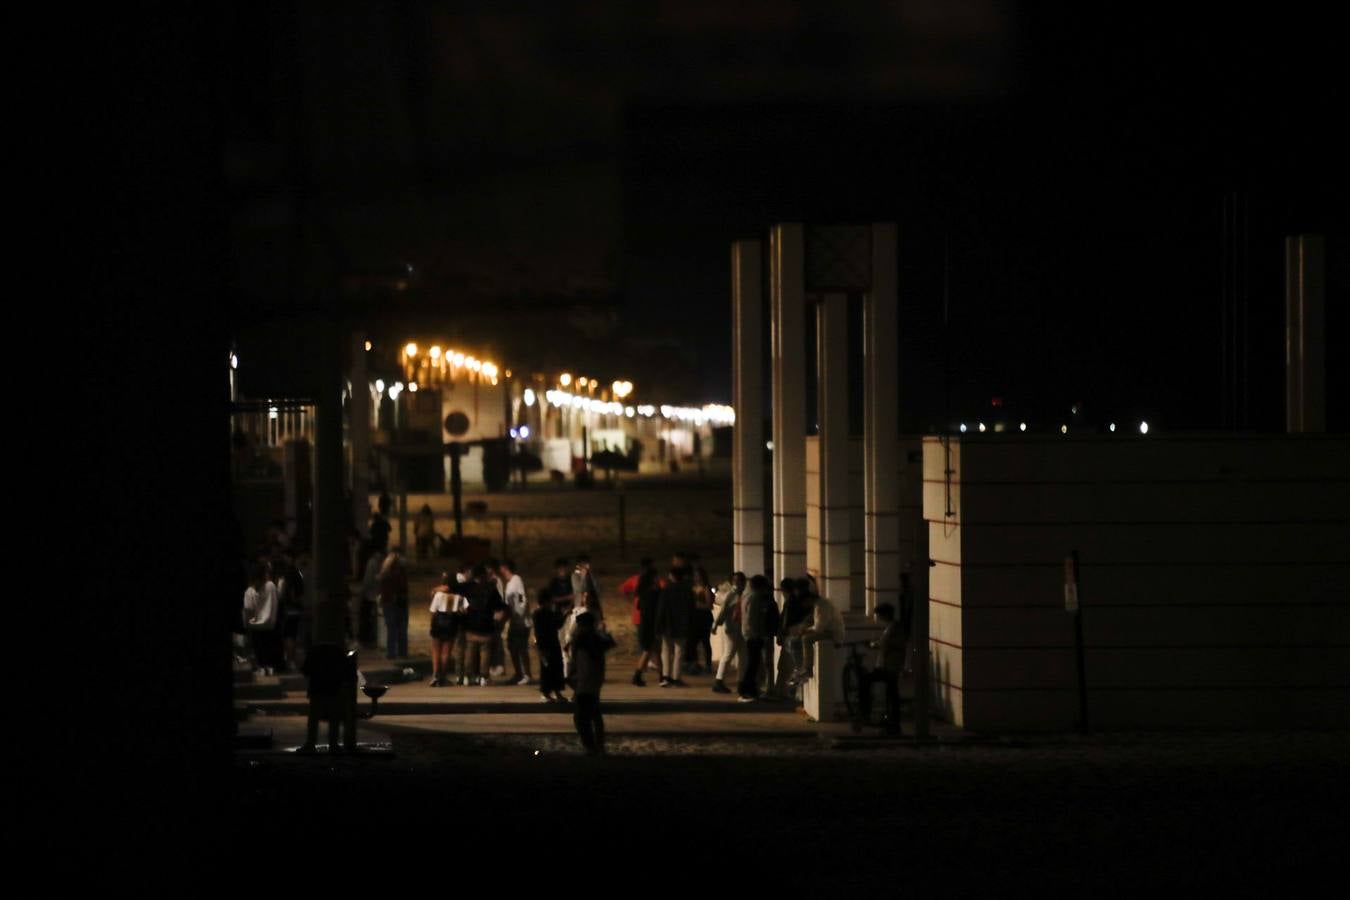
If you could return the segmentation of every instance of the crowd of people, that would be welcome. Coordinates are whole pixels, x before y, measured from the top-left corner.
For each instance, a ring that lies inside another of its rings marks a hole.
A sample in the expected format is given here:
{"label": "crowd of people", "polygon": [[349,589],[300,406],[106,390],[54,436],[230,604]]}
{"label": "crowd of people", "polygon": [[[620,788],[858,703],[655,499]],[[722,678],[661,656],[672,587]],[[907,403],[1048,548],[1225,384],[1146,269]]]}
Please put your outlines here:
{"label": "crowd of people", "polygon": [[309,566],[308,553],[293,554],[285,540],[270,535],[268,543],[249,564],[241,618],[235,633],[239,636],[236,652],[238,659],[243,659],[242,653],[251,649],[255,665],[262,674],[299,671],[301,647],[308,644],[307,627],[310,621],[305,604],[305,571]]}
{"label": "crowd of people", "polygon": [[[647,688],[647,673],[653,670],[660,688],[687,688],[683,674],[713,674],[712,692],[737,694],[740,703],[793,695],[813,674],[814,644],[844,640],[843,617],[810,576],[782,579],[776,591],[765,576],[736,572],[715,586],[695,554],[679,552],[661,572],[650,558],[618,587],[631,610],[638,659],[630,683]],[[598,700],[605,677],[605,656],[616,644],[608,630],[589,556],[555,559],[553,577],[530,598],[513,560],[489,560],[442,572],[430,591],[431,687],[485,687],[510,670],[509,685],[536,685],[542,703],[566,703],[569,687],[575,724],[587,752],[604,752],[604,725]],[[297,670],[296,647],[304,611],[302,566],[283,548],[256,561],[244,596],[243,627],[251,639],[258,667],[266,674]],[[392,660],[408,657],[409,578],[402,547],[388,546],[391,529],[382,509],[374,513],[358,565],[362,575],[356,627],[348,631],[363,644],[374,645],[377,619],[384,619],[386,656]],[[898,728],[898,681],[904,665],[906,636],[892,604],[879,604],[875,617],[884,627],[871,680],[885,684],[888,728]],[[714,658],[712,636],[723,633],[722,652]],[[727,684],[732,665],[739,676],[734,686]]]}

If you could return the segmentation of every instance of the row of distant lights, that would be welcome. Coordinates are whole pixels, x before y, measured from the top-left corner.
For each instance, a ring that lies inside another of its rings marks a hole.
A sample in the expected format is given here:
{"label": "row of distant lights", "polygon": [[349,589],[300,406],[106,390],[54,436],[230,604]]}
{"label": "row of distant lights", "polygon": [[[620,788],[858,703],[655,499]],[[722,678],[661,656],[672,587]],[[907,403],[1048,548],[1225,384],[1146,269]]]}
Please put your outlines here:
{"label": "row of distant lights", "polygon": [[[454,368],[465,368],[490,380],[494,386],[498,383],[499,369],[493,362],[480,360],[460,352],[442,349],[439,345],[432,345],[427,352],[432,365],[444,364]],[[404,355],[410,360],[416,357],[420,351],[416,342],[409,342],[403,349]],[[371,341],[365,341],[365,349],[369,352],[372,348]],[[415,392],[417,388],[415,383],[411,383],[408,390]],[[506,376],[511,377],[509,370]]]}
{"label": "row of distant lights", "polygon": [[[630,395],[633,389],[633,384],[626,380],[617,380],[611,383],[611,390],[616,397],[623,399]],[[594,389],[600,386],[600,381],[596,379],[580,376],[575,379],[577,389]],[[573,376],[569,373],[564,372],[559,376],[558,383],[565,388],[571,386],[573,382]]]}
{"label": "row of distant lights", "polygon": [[[1138,429],[1141,434],[1147,434],[1149,431],[1149,425],[1146,420],[1139,423]],[[980,422],[977,427],[979,432],[983,433],[987,431],[986,423]],[[959,428],[961,433],[967,433],[969,427],[964,423],[960,423]],[[1062,434],[1068,434],[1068,424],[1062,424],[1060,430]],[[1117,428],[1115,423],[1110,423],[1108,428],[1111,433],[1116,432]],[[1027,426],[1025,422],[1019,423],[1019,431],[1026,432]]]}
{"label": "row of distant lights", "polygon": [[[388,386],[388,396],[390,400],[395,400],[405,389],[405,386],[402,382],[396,382]],[[374,382],[374,386],[377,393],[383,395],[386,391],[386,384],[382,379],[378,379]],[[406,387],[410,393],[416,393],[418,389],[417,382],[410,382]]]}
{"label": "row of distant lights", "polygon": [[[569,407],[600,414],[608,414],[616,416],[654,418],[658,412],[663,418],[681,421],[688,421],[700,425],[708,423],[734,425],[735,417],[733,407],[717,404],[707,404],[701,408],[645,405],[634,406],[621,404],[615,401],[603,401],[577,395],[561,390],[556,389],[545,392],[545,401],[557,408]],[[522,398],[526,406],[532,406],[537,398],[532,390],[526,389]]]}

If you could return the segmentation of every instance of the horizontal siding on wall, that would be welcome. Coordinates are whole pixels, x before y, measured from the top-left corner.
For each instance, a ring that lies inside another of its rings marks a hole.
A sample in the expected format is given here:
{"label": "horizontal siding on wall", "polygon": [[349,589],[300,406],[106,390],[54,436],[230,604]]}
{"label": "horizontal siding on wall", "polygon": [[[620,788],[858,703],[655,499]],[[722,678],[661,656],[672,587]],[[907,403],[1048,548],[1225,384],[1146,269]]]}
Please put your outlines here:
{"label": "horizontal siding on wall", "polygon": [[[1301,687],[1333,687],[1350,689],[1350,647],[1193,647],[1114,649],[1094,648],[1086,654],[1085,667],[1090,691],[1097,688],[1173,689],[1206,687],[1228,689],[1258,686]],[[984,649],[968,646],[961,647],[964,672],[951,680],[967,689],[1012,690],[1031,688],[1073,688],[1076,684],[1075,653],[1071,645],[1058,649],[1027,647],[1012,649]]]}
{"label": "horizontal siding on wall", "polygon": [[[1281,729],[1290,727],[1345,728],[1345,709],[1350,706],[1350,689],[1293,689],[1212,690],[1199,688],[1164,691],[1104,690],[1089,694],[1089,721],[1094,729],[1168,728]],[[953,716],[982,723],[982,729],[992,731],[1069,730],[1077,726],[1078,700],[1074,690],[988,692],[952,690],[947,705]]]}
{"label": "horizontal siding on wall", "polygon": [[[1090,655],[1099,648],[1204,647],[1337,646],[1350,650],[1350,605],[1328,607],[1183,606],[1094,607],[1083,611],[1084,642]],[[1074,617],[1063,610],[1062,604],[1051,607],[987,607],[959,609],[934,603],[962,617],[961,644],[967,648],[1024,647],[1072,647],[1074,643]]]}
{"label": "horizontal siding on wall", "polygon": [[[1165,483],[1129,481],[1093,483],[992,483],[973,488],[960,508],[961,521],[966,524],[1008,522],[1260,522],[1342,521],[1350,530],[1350,480],[1338,482],[1317,481],[1305,482],[1231,481]],[[944,485],[936,484],[930,487],[941,491]]]}
{"label": "horizontal siding on wall", "polygon": [[[1350,478],[1350,439],[1335,436],[1291,435],[1240,437],[1189,436],[1062,436],[1037,438],[987,435],[961,441],[957,479],[967,484],[995,482],[1052,483],[1071,481],[1093,482],[1120,480],[1175,482],[1258,479],[1262,480],[1343,481]],[[935,476],[925,465],[925,479],[942,477],[939,463]]]}
{"label": "horizontal siding on wall", "polygon": [[[1102,564],[1080,557],[1080,603],[1088,609],[1104,606],[1301,606],[1350,605],[1350,594],[1346,586],[1350,578],[1350,564],[1321,563],[1293,566],[1246,560],[1235,563],[1213,564],[1177,563],[1168,564],[1134,563]],[[971,607],[1030,606],[1063,607],[1063,568],[1061,560],[1036,564],[990,565],[966,565],[959,568],[936,566],[932,596],[950,600],[951,586],[965,586],[969,598],[962,604]]]}
{"label": "horizontal siding on wall", "polygon": [[1063,611],[1063,557],[1076,549],[1079,557],[1087,677],[1093,722],[1100,727],[1349,725],[1350,691],[1350,441],[1337,438],[1013,438],[981,436],[952,446],[952,499],[958,515],[946,520],[945,452],[936,440],[925,443],[924,509],[934,567],[929,573],[933,652],[943,665],[933,675],[959,723],[975,730],[1073,727],[1077,713],[1073,617]]}
{"label": "horizontal siding on wall", "polygon": [[1144,524],[1056,523],[961,524],[961,562],[969,564],[992,563],[1054,563],[1076,549],[1083,563],[1098,564],[1199,563],[1241,563],[1256,559],[1272,564],[1350,563],[1350,527],[1319,523],[1246,524],[1174,523]]}

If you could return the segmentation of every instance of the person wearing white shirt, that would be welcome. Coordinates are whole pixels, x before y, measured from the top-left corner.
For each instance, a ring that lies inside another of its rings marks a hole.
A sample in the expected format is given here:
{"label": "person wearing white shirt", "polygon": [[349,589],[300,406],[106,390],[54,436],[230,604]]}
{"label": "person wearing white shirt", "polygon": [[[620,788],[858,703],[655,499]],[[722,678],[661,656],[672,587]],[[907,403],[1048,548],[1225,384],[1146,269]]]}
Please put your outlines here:
{"label": "person wearing white shirt", "polygon": [[527,685],[533,682],[529,652],[529,643],[531,624],[525,588],[512,560],[507,560],[499,566],[499,573],[504,582],[503,598],[507,606],[507,647],[514,671],[513,685]]}
{"label": "person wearing white shirt", "polygon": [[255,657],[263,675],[272,675],[278,663],[276,658],[280,645],[280,638],[277,628],[277,591],[275,583],[268,578],[268,567],[264,563],[255,569],[252,583],[245,593],[243,614],[245,626],[253,644]]}
{"label": "person wearing white shirt", "polygon": [[377,644],[377,613],[380,590],[379,578],[385,559],[383,551],[375,550],[368,559],[364,573],[358,618],[358,639],[363,646],[372,647]]}
{"label": "person wearing white shirt", "polygon": [[433,645],[433,675],[430,683],[430,687],[441,687],[447,684],[457,628],[457,622],[454,612],[454,600],[458,599],[448,591],[452,581],[449,573],[442,573],[440,580],[432,590],[432,597],[429,609],[431,616],[430,633]]}

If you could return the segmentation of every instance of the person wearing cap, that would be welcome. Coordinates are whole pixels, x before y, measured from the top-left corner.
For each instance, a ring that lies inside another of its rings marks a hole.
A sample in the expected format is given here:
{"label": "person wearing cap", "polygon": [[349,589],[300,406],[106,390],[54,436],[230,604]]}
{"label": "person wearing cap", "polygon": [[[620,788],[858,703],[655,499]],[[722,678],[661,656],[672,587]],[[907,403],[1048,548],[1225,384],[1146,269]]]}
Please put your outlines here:
{"label": "person wearing cap", "polygon": [[575,570],[571,574],[571,583],[574,602],[579,605],[583,597],[590,596],[592,600],[590,611],[594,614],[598,621],[604,622],[604,616],[599,600],[598,586],[591,571],[591,564],[588,554],[579,554],[576,558]]}

